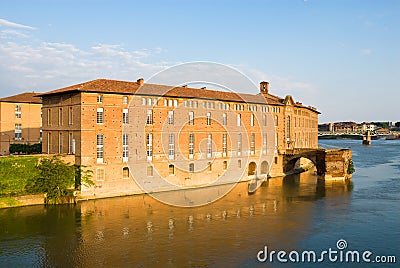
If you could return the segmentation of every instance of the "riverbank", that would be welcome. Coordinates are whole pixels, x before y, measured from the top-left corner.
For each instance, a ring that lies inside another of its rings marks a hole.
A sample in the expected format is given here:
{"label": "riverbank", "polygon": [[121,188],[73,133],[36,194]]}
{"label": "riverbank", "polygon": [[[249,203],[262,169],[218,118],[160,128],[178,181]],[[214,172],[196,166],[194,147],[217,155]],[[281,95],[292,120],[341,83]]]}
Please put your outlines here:
{"label": "riverbank", "polygon": [[[37,195],[28,195],[12,196],[0,197],[0,208],[7,208],[27,206],[36,205],[44,205],[44,194],[39,194]],[[272,179],[281,178],[287,176],[301,173],[306,172],[315,167],[312,163],[295,169],[285,174],[277,174],[274,176],[268,176],[268,179]],[[143,193],[129,194],[122,193],[120,194],[115,194],[111,196],[100,196],[80,197],[78,196],[76,200],[78,202],[87,201],[97,199],[102,199],[120,197],[129,196],[144,195],[147,193]],[[238,183],[247,183],[249,180],[242,180]]]}

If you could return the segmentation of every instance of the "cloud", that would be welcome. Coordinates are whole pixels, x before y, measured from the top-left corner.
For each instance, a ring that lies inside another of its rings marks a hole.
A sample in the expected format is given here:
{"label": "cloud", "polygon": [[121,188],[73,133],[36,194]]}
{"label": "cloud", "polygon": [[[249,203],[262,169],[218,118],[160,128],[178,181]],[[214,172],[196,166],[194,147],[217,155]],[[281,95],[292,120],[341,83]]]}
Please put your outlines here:
{"label": "cloud", "polygon": [[42,42],[18,42],[14,40],[6,42],[0,42],[0,86],[3,96],[14,94],[16,90],[21,91],[31,90],[40,91],[44,91],[62,87],[81,82],[99,78],[121,79],[122,80],[134,81],[140,77],[146,78],[163,69],[164,69],[172,63],[154,61],[151,63],[144,61],[158,53],[158,48],[153,51],[152,49],[143,49],[131,51],[125,50],[123,46],[112,44],[102,44],[93,46],[87,49],[81,49],[72,44],[66,43]]}
{"label": "cloud", "polygon": [[17,28],[24,29],[35,30],[35,28],[30,26],[25,25],[12,22],[4,19],[0,19],[0,27],[6,27]]}
{"label": "cloud", "polygon": [[365,49],[361,49],[360,52],[362,55],[371,55],[372,53],[372,49],[368,48],[363,48]]}

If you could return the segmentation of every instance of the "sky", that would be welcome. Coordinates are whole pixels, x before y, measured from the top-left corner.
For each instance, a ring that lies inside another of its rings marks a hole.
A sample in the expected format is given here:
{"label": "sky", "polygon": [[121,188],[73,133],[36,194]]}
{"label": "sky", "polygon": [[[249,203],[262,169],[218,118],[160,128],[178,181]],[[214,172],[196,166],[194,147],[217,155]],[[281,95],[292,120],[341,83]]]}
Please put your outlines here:
{"label": "sky", "polygon": [[189,62],[210,62],[229,66],[242,73],[252,81],[255,86],[237,89],[238,92],[258,94],[257,84],[261,81],[270,81],[270,93],[281,96],[290,95],[297,101],[317,107],[320,112],[319,122],[346,121],[400,121],[399,111],[400,89],[398,81],[400,77],[400,1],[341,0],[211,1],[178,1],[60,0],[56,1],[42,0],[0,0],[0,98],[28,91],[43,92],[99,78],[134,81],[142,77],[147,81],[157,73],[176,65]]}

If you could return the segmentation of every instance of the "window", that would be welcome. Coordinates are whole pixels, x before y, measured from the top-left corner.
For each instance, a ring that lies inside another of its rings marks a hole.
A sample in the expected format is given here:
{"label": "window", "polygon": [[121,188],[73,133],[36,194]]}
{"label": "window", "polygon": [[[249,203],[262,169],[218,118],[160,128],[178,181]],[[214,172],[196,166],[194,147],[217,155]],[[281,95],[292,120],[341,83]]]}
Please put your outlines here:
{"label": "window", "polygon": [[169,175],[174,175],[175,174],[175,170],[174,165],[170,164],[169,167]]}
{"label": "window", "polygon": [[59,126],[62,126],[63,122],[63,112],[62,108],[59,108],[59,117],[58,115],[59,119],[59,123],[58,121]]}
{"label": "window", "polygon": [[255,133],[251,133],[250,149],[250,154],[253,155],[255,154]]}
{"label": "window", "polygon": [[189,158],[191,158],[191,160],[194,156],[194,135],[195,134],[191,133],[189,135]]}
{"label": "window", "polygon": [[190,163],[189,166],[189,171],[190,173],[194,173],[194,163]]}
{"label": "window", "polygon": [[142,98],[142,105],[146,105],[146,98]]}
{"label": "window", "polygon": [[194,125],[194,112],[190,111],[192,112],[189,112],[189,120],[188,124],[190,125]]}
{"label": "window", "polygon": [[211,125],[211,113],[209,112],[208,111],[207,115],[206,119],[207,117],[207,123],[206,121],[207,125]]}
{"label": "window", "polygon": [[222,125],[226,126],[227,124],[227,115],[225,112],[222,116]]}
{"label": "window", "polygon": [[238,168],[242,168],[242,162],[239,158],[238,163]]}
{"label": "window", "polygon": [[104,181],[105,179],[105,169],[103,168],[98,168],[96,171],[96,180],[99,181]]}
{"label": "window", "polygon": [[122,123],[124,124],[128,124],[129,122],[129,118],[128,109],[126,108],[124,108],[123,111]]}
{"label": "window", "polygon": [[172,124],[170,125],[174,124],[174,111],[169,111],[168,114],[168,124]]}
{"label": "window", "polygon": [[103,163],[104,159],[104,135],[102,134],[97,134],[97,163]]}
{"label": "window", "polygon": [[291,117],[289,116],[287,116],[286,125],[286,135],[287,141],[290,141],[291,137]]}
{"label": "window", "polygon": [[222,137],[222,148],[223,156],[225,157],[227,154],[227,135],[225,132]]}
{"label": "window", "polygon": [[147,160],[152,160],[153,151],[152,148],[152,143],[153,137],[152,133],[148,133],[146,136],[146,146],[147,156]]}
{"label": "window", "polygon": [[208,171],[212,171],[212,162],[208,162]]}
{"label": "window", "polygon": [[242,155],[241,154],[242,148],[242,135],[240,132],[238,135],[238,156]]}
{"label": "window", "polygon": [[68,120],[69,125],[72,125],[73,123],[73,107],[69,107]]}
{"label": "window", "polygon": [[241,114],[237,114],[237,126],[241,126]]}
{"label": "window", "polygon": [[75,140],[73,138],[73,133],[69,133],[68,143],[69,145],[69,149],[68,153],[71,154],[75,154]]}
{"label": "window", "polygon": [[153,111],[151,110],[147,110],[147,115],[146,124],[151,125],[153,124]]}
{"label": "window", "polygon": [[175,146],[174,139],[174,134],[169,134],[169,159],[173,160],[175,155],[175,148],[174,144]]}
{"label": "window", "polygon": [[267,153],[267,133],[263,133],[263,141],[262,152],[265,156]]}
{"label": "window", "polygon": [[274,121],[275,126],[278,126],[278,116],[276,115],[275,114]]}
{"label": "window", "polygon": [[128,104],[128,97],[127,96],[123,96],[123,104]]}
{"label": "window", "polygon": [[263,114],[263,120],[262,118],[263,122],[263,126],[267,126],[267,115]]}
{"label": "window", "polygon": [[212,134],[208,134],[207,141],[207,157],[210,158],[212,157]]}
{"label": "window", "polygon": [[62,154],[63,152],[63,135],[60,131],[59,136],[59,153]]}
{"label": "window", "polygon": [[128,161],[129,153],[129,148],[128,141],[129,143],[129,138],[128,134],[124,133],[123,136],[122,141],[123,139],[123,161],[126,162]]}
{"label": "window", "polygon": [[250,126],[254,126],[254,114],[251,114],[250,117]]}
{"label": "window", "polygon": [[104,122],[104,117],[103,108],[97,108],[97,124],[103,124]]}
{"label": "window", "polygon": [[152,177],[153,175],[153,166],[147,166],[147,175],[148,177]]}
{"label": "window", "polygon": [[43,134],[42,127],[40,127],[40,129],[39,134],[40,132],[39,137],[39,142],[42,142]]}
{"label": "window", "polygon": [[98,103],[102,103],[103,101],[103,95],[98,95],[97,97],[97,101]]}
{"label": "window", "polygon": [[50,154],[51,148],[51,140],[52,136],[51,138],[51,133],[47,133],[47,153]]}
{"label": "window", "polygon": [[129,178],[129,167],[123,167],[122,173],[122,177],[125,178]]}
{"label": "window", "polygon": [[51,124],[51,109],[47,109],[47,125],[50,126]]}
{"label": "window", "polygon": [[275,164],[278,164],[278,157],[275,157],[274,160]]}
{"label": "window", "polygon": [[15,130],[14,134],[15,132],[14,139],[17,140],[22,140],[22,124],[15,124]]}
{"label": "window", "polygon": [[21,106],[20,104],[16,104],[15,109],[15,117],[17,118],[21,118]]}
{"label": "window", "polygon": [[226,170],[227,168],[227,161],[223,161],[223,170]]}
{"label": "window", "polygon": [[178,105],[178,100],[174,100],[173,103],[174,101],[174,106],[177,107]]}

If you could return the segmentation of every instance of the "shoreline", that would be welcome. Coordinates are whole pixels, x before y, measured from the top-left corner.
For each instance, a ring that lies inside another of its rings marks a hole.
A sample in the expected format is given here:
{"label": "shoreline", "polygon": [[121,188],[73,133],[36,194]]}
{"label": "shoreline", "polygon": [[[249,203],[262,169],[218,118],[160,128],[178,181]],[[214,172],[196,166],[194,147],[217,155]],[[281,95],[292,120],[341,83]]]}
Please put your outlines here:
{"label": "shoreline", "polygon": [[[12,208],[29,206],[40,205],[44,205],[44,194],[40,194],[36,195],[26,195],[10,197],[0,197],[0,209]],[[141,195],[150,194],[144,192],[142,193],[126,193],[116,194],[108,196],[99,196],[81,197],[76,199],[76,203],[90,200],[111,198],[129,196]],[[295,169],[287,173],[280,174],[268,175],[268,179],[280,178],[292,175],[298,174],[309,171],[315,165],[311,165],[304,168]],[[232,184],[242,183],[246,183],[251,180],[240,180],[236,182],[231,182],[223,183],[216,185],[203,186],[187,188],[188,189],[197,189],[201,188]],[[179,190],[169,190],[161,191],[159,192],[181,191]],[[68,204],[74,204],[72,203],[65,203]],[[64,205],[62,204],[56,204],[59,205]]]}

